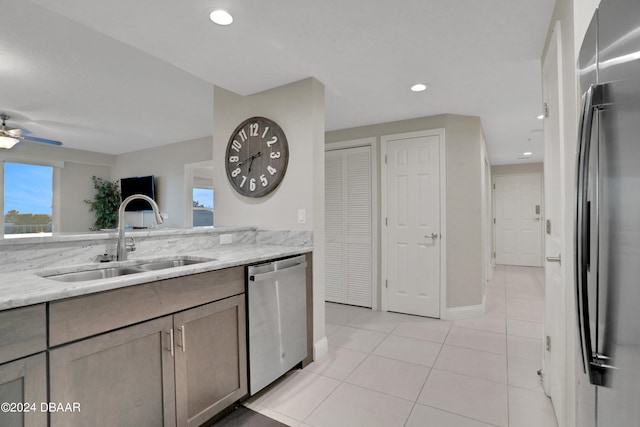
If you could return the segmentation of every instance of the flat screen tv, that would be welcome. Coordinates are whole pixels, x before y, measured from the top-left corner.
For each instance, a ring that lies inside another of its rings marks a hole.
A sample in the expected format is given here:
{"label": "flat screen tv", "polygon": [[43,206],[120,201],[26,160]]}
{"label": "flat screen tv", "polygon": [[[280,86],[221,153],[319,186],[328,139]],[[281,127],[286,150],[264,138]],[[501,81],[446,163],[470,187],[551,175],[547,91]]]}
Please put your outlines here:
{"label": "flat screen tv", "polygon": [[[122,201],[123,201],[128,197],[135,194],[141,194],[149,197],[156,201],[155,194],[155,184],[154,175],[148,176],[122,178],[120,181]],[[139,199],[134,199],[125,208],[126,211],[143,211],[152,210],[151,206],[147,201]]]}

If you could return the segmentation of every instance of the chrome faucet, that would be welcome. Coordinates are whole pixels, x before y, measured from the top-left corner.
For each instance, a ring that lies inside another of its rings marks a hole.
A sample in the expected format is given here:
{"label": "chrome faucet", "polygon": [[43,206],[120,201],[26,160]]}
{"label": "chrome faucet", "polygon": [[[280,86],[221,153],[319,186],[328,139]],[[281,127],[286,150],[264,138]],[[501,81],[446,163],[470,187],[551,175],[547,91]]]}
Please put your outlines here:
{"label": "chrome faucet", "polygon": [[155,201],[146,195],[139,194],[135,194],[126,198],[120,205],[118,213],[118,230],[117,253],[117,261],[125,261],[127,258],[127,250],[125,241],[124,224],[124,214],[126,206],[133,200],[137,199],[141,199],[149,202],[154,212],[157,224],[163,223],[163,220],[160,214],[158,206]]}

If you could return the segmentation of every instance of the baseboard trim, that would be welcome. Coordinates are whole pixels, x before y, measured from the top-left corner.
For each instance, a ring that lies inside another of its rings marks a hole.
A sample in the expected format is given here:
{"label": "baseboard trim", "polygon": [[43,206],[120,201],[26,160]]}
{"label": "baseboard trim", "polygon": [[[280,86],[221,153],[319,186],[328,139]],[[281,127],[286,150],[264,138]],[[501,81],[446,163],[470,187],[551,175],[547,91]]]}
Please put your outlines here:
{"label": "baseboard trim", "polygon": [[447,308],[445,311],[445,317],[442,318],[445,320],[458,320],[481,317],[485,314],[485,297],[483,297],[483,303],[478,305]]}
{"label": "baseboard trim", "polygon": [[315,343],[314,344],[314,348],[313,353],[314,351],[313,360],[315,361],[319,360],[323,357],[328,353],[328,341],[326,336]]}

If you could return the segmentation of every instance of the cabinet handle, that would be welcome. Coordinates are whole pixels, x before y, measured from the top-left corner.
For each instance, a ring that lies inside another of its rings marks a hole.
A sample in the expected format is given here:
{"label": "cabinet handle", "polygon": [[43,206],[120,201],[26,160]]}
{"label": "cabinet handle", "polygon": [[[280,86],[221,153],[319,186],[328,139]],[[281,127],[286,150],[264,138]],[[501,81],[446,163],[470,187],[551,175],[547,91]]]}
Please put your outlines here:
{"label": "cabinet handle", "polygon": [[186,350],[186,342],[185,331],[185,327],[183,324],[182,326],[177,329],[180,330],[181,334],[181,342],[179,345],[184,353]]}
{"label": "cabinet handle", "polygon": [[170,341],[169,345],[169,349],[172,357],[174,356],[174,332],[172,327],[167,333],[169,336]]}

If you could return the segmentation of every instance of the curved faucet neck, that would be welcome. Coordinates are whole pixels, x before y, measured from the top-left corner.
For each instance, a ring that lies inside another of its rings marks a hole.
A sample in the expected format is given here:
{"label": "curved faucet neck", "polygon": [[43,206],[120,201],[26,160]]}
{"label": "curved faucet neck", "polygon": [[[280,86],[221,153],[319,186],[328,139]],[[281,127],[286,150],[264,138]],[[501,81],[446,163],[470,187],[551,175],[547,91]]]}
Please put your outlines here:
{"label": "curved faucet neck", "polygon": [[121,204],[118,211],[118,230],[117,253],[117,261],[123,261],[127,259],[127,254],[125,241],[124,224],[124,215],[126,206],[133,200],[138,199],[147,201],[151,206],[155,216],[157,224],[164,223],[161,214],[160,216],[159,208],[156,202],[148,196],[140,194],[135,194],[126,198]]}

